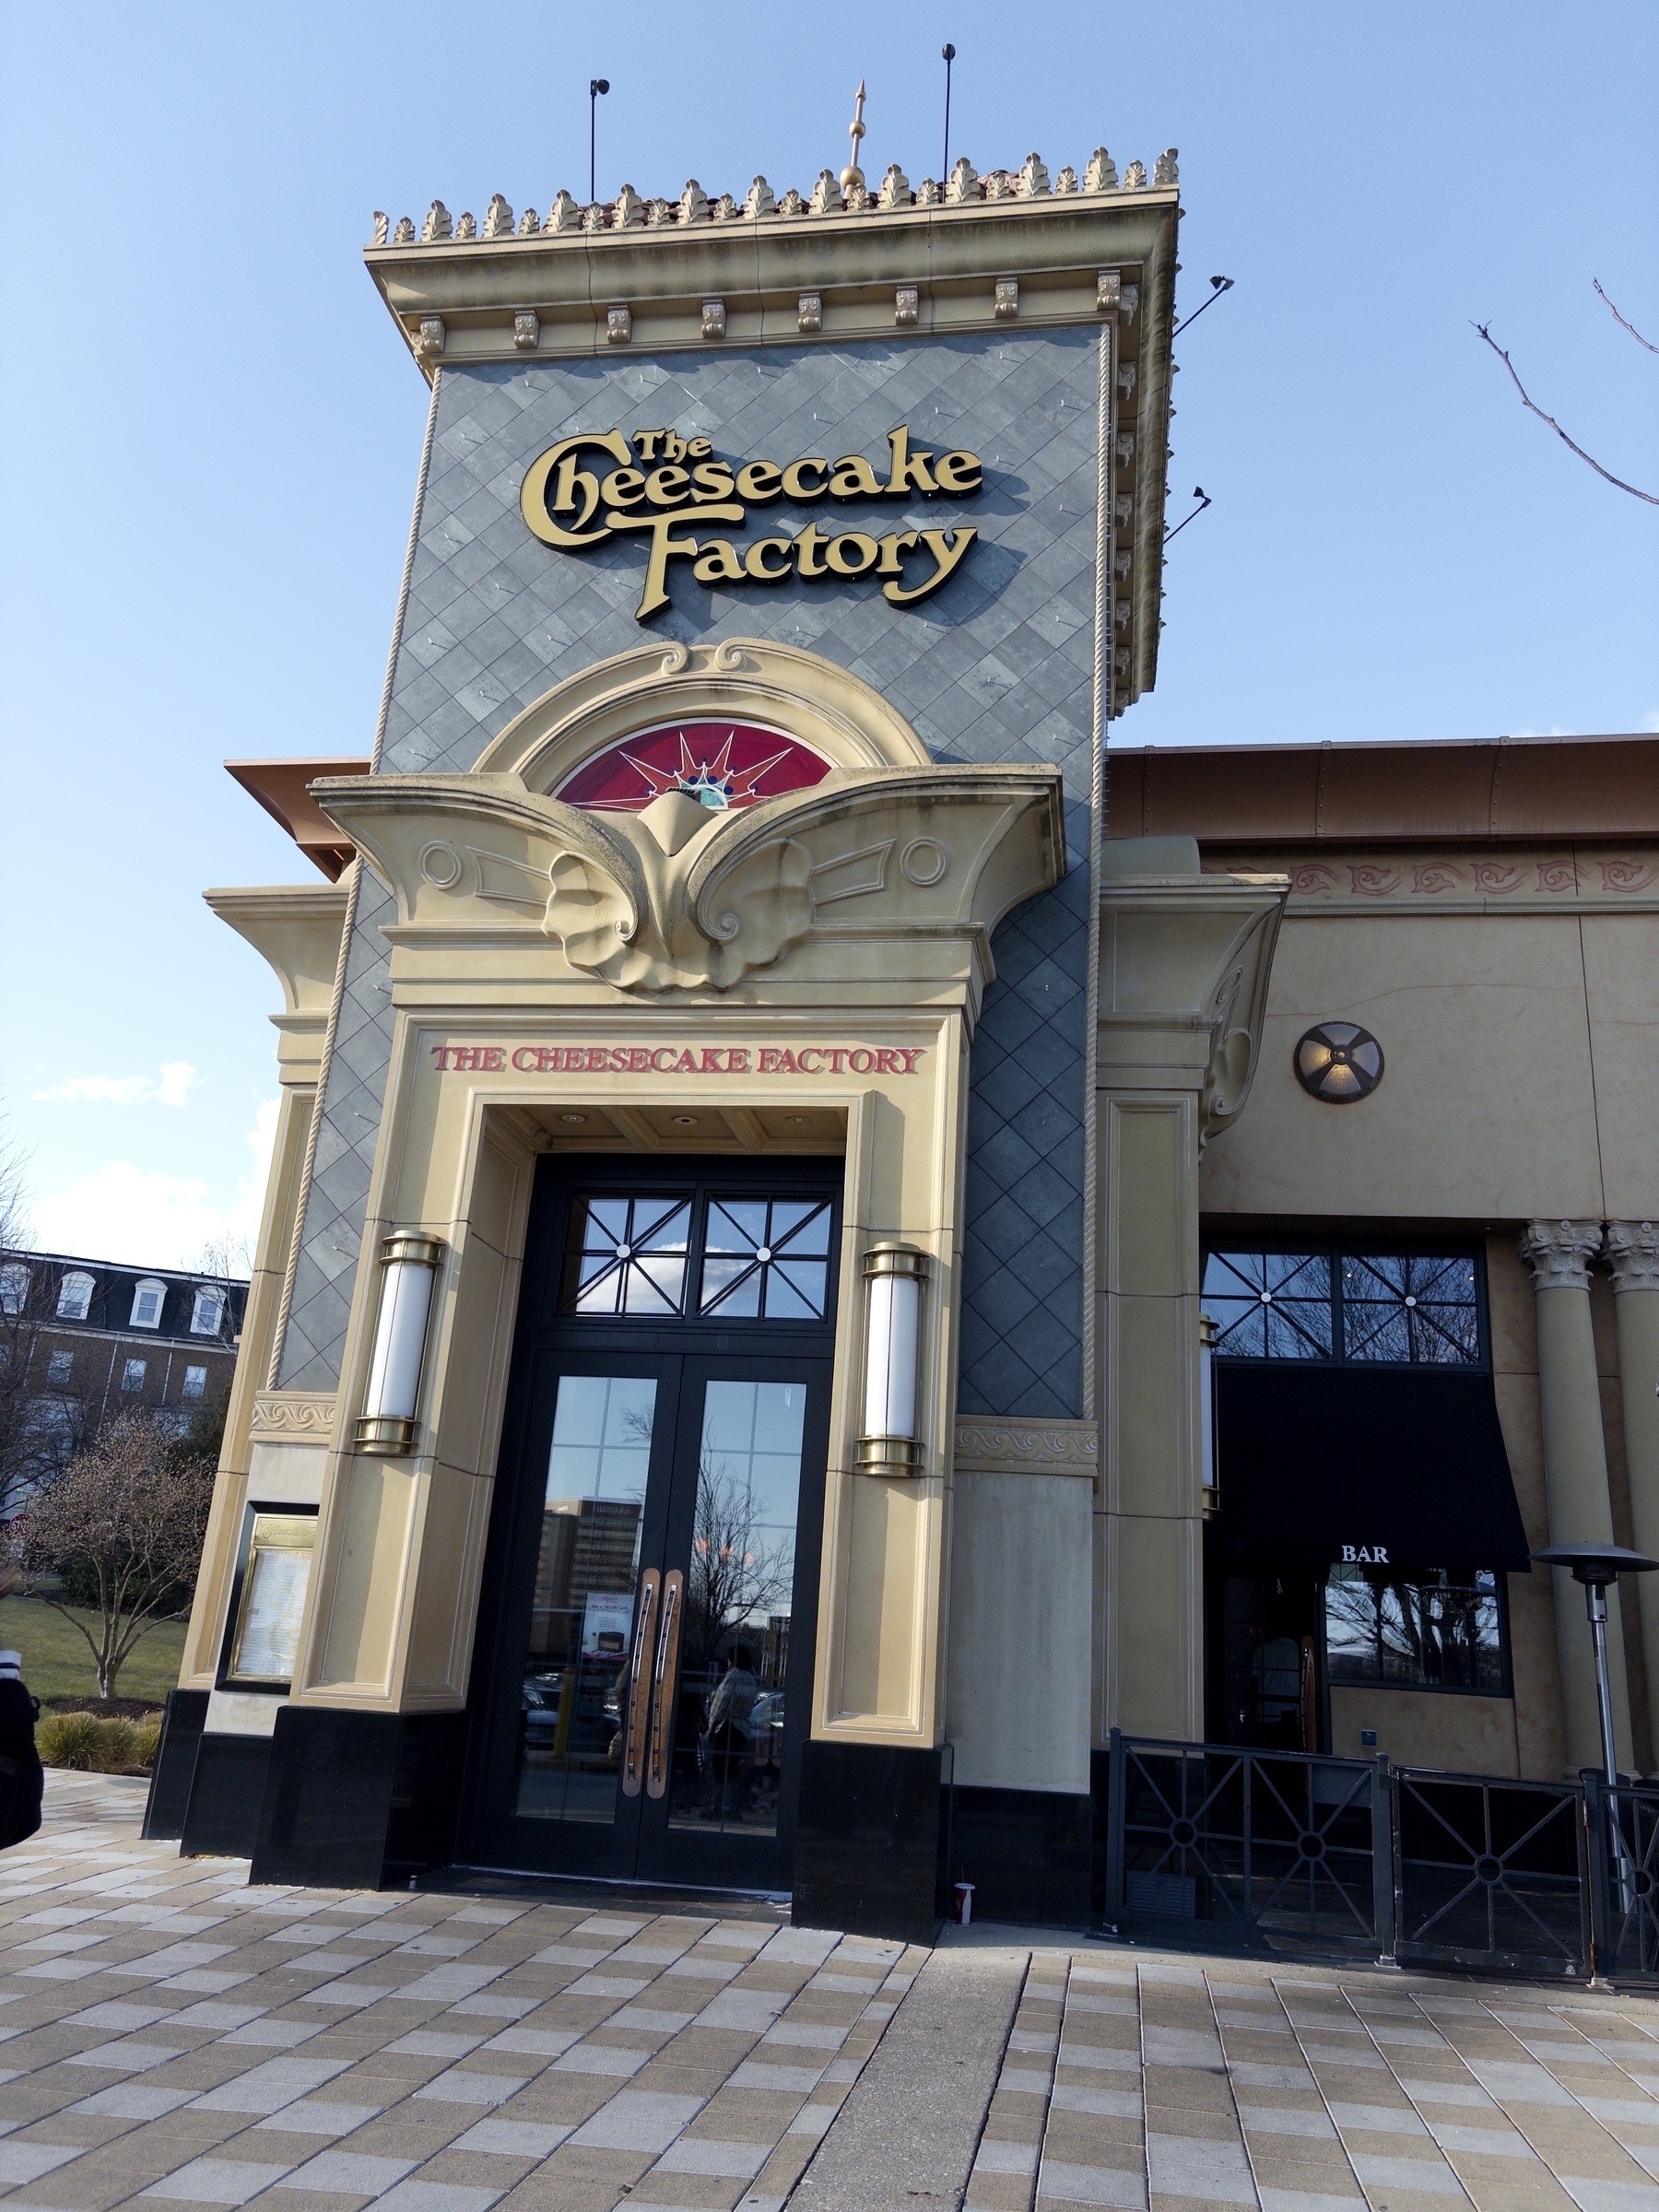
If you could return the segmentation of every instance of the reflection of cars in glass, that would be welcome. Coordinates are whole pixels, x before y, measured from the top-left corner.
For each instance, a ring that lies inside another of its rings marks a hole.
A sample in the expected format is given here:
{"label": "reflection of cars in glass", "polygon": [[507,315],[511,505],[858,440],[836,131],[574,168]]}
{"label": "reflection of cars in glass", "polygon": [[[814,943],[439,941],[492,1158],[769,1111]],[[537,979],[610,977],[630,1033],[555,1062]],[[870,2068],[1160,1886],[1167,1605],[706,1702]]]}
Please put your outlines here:
{"label": "reflection of cars in glass", "polygon": [[775,1772],[781,1767],[784,1720],[784,1693],[781,1690],[763,1694],[757,1699],[749,1717],[751,1759],[756,1769],[769,1769]]}
{"label": "reflection of cars in glass", "polygon": [[620,1653],[606,1651],[582,1658],[577,1665],[525,1677],[521,1700],[524,1748],[557,1759],[571,1758],[586,1764],[609,1761],[618,1733],[618,1699],[625,1660]]}

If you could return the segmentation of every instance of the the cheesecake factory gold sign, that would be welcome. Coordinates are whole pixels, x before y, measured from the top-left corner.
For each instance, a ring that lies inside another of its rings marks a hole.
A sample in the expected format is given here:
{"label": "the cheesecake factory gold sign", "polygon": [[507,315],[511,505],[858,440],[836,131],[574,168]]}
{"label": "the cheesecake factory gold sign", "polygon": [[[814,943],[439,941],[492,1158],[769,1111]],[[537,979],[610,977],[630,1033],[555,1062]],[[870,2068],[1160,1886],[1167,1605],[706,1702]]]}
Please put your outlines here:
{"label": "the cheesecake factory gold sign", "polygon": [[982,463],[969,451],[935,453],[912,448],[908,425],[888,432],[888,454],[879,467],[861,454],[730,464],[713,456],[708,437],[683,438],[671,430],[589,432],[562,439],[532,463],[523,482],[520,509],[535,537],[560,551],[581,553],[632,531],[646,535],[646,573],[636,618],[644,621],[669,603],[669,563],[688,560],[695,579],[707,585],[777,584],[793,576],[810,581],[878,577],[883,595],[895,606],[914,605],[939,588],[959,567],[978,533],[974,526],[909,528],[878,535],[867,528],[823,529],[814,521],[793,535],[769,535],[739,547],[725,535],[695,535],[714,524],[747,526],[749,510],[782,500],[800,504],[827,500],[855,514],[862,503],[971,496],[982,488]]}

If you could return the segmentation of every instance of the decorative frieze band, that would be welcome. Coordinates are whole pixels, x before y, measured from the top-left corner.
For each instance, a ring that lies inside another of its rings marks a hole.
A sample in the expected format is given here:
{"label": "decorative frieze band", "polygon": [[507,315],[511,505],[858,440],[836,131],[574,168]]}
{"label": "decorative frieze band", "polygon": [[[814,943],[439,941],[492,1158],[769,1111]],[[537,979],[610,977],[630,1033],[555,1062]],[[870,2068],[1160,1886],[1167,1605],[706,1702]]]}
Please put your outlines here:
{"label": "decorative frieze band", "polygon": [[1100,1447],[1098,1424],[1080,1420],[1032,1419],[977,1417],[958,1421],[955,1433],[955,1466],[958,1473],[1031,1474],[1091,1477],[1098,1471]]}
{"label": "decorative frieze band", "polygon": [[1206,850],[1206,865],[1250,872],[1266,869],[1289,874],[1292,913],[1309,914],[1331,909],[1387,911],[1406,908],[1463,912],[1547,911],[1565,905],[1659,908],[1659,852],[1587,853],[1556,847],[1472,855],[1466,848],[1430,853],[1422,851],[1321,853],[1225,851],[1218,847]]}
{"label": "decorative frieze band", "polygon": [[253,1441],[275,1441],[327,1442],[333,1435],[336,1402],[334,1395],[272,1392],[255,1396],[252,1423]]}

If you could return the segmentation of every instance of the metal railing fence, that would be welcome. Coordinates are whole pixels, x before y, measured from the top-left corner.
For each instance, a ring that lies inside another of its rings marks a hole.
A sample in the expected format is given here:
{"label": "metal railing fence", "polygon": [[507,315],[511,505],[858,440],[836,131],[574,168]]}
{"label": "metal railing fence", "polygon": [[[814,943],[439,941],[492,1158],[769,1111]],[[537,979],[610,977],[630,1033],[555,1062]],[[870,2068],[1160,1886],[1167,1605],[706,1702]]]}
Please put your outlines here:
{"label": "metal railing fence", "polygon": [[1171,1944],[1291,1953],[1324,1952],[1408,1963],[1659,1983],[1659,1788],[1630,1783],[1614,1790],[1593,1772],[1578,1783],[1539,1783],[1392,1767],[1384,1756],[1371,1761],[1134,1737],[1113,1731],[1097,1825],[1104,1862],[1099,1889],[1106,1931]]}

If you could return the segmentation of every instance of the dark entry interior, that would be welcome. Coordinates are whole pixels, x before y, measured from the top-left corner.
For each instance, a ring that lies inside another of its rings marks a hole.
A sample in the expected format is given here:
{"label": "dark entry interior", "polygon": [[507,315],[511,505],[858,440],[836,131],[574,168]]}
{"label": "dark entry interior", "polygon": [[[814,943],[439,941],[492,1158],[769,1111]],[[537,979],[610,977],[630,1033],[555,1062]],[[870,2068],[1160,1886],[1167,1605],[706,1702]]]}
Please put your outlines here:
{"label": "dark entry interior", "polygon": [[1265,1749],[1314,1752],[1326,1748],[1320,1610],[1321,1572],[1309,1565],[1233,1562],[1212,1556],[1206,1574],[1206,1736],[1208,1741]]}
{"label": "dark entry interior", "polygon": [[542,1161],[535,1195],[474,1676],[472,1771],[459,1853],[472,1864],[622,1882],[775,1891],[789,1888],[800,1758],[808,1715],[833,1337],[841,1168],[840,1160],[648,1160],[564,1157]]}

